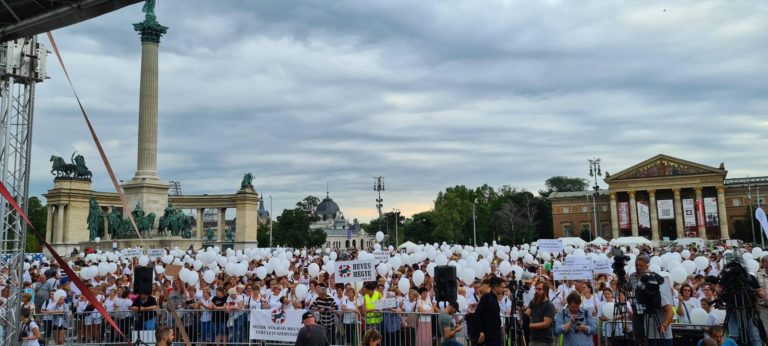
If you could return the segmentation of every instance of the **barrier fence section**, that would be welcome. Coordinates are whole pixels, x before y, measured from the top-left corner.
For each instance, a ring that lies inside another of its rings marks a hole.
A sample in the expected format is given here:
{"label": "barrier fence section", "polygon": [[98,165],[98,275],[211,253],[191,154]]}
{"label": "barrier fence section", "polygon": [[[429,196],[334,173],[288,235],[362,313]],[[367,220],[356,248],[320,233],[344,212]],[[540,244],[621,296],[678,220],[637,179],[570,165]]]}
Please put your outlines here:
{"label": "barrier fence section", "polygon": [[[470,345],[465,316],[458,313],[447,318],[438,313],[402,312],[381,311],[362,313],[355,311],[313,311],[316,323],[324,328],[330,345],[362,346],[363,335],[370,329],[376,329],[382,336],[382,346],[440,346],[443,340],[443,326],[448,323],[463,327],[454,340],[463,345]],[[302,326],[301,316],[306,310],[261,309],[255,310],[198,310],[178,309],[177,313],[192,345],[255,345],[264,346],[293,345]],[[67,312],[32,314],[41,331],[41,344],[49,345],[127,345],[126,341],[106,324],[102,315],[97,312]],[[162,325],[174,328],[177,342],[182,340],[170,313],[162,308],[154,311],[145,312],[117,311],[109,313],[134,345],[148,344],[153,346],[155,339],[155,330]],[[523,321],[507,316],[500,316],[502,327],[503,345],[522,345]],[[701,334],[704,326],[674,324],[675,333],[690,334],[691,341],[694,334]],[[599,344],[604,344],[603,330],[616,321],[601,322]]]}

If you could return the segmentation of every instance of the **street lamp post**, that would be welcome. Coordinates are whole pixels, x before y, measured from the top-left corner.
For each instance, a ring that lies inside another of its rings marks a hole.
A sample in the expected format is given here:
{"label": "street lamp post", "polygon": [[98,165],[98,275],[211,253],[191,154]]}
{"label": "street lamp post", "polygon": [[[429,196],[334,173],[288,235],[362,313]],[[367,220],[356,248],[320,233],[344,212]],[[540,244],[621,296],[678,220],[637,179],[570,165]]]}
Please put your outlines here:
{"label": "street lamp post", "polygon": [[393,210],[396,214],[395,213],[396,218],[395,223],[395,247],[399,246],[398,233],[398,227],[400,210],[395,208]]}
{"label": "street lamp post", "polygon": [[475,205],[477,201],[477,199],[475,199],[474,198],[472,207],[473,225],[473,242],[475,247],[477,246],[476,235],[476,216]]}
{"label": "street lamp post", "polygon": [[269,194],[270,204],[270,224],[269,233],[270,231],[269,238],[269,245],[271,249],[273,245],[272,235],[273,223],[273,221],[274,218],[273,211],[272,196],[270,195]]}
{"label": "street lamp post", "polygon": [[[596,205],[596,200],[598,196],[599,186],[597,180],[597,176],[602,176],[600,164],[601,158],[595,158],[593,159],[589,159],[590,168],[589,173],[591,178],[593,176],[595,185],[593,186],[594,190],[593,199],[593,209],[594,219],[595,237],[599,236],[598,235],[598,229],[599,225],[598,216]],[[590,239],[591,237],[591,231],[590,233]]]}

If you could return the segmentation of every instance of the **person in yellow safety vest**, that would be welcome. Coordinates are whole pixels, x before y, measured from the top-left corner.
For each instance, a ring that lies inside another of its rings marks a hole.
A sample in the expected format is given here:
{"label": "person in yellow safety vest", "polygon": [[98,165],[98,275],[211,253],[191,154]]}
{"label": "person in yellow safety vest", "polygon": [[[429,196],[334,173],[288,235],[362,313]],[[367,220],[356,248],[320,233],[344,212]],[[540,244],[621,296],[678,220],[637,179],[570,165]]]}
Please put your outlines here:
{"label": "person in yellow safety vest", "polygon": [[382,314],[378,312],[374,312],[375,308],[375,302],[382,298],[381,294],[375,290],[375,283],[369,283],[364,286],[363,290],[364,296],[364,300],[366,315],[365,314],[366,329],[374,328],[378,329],[383,319]]}

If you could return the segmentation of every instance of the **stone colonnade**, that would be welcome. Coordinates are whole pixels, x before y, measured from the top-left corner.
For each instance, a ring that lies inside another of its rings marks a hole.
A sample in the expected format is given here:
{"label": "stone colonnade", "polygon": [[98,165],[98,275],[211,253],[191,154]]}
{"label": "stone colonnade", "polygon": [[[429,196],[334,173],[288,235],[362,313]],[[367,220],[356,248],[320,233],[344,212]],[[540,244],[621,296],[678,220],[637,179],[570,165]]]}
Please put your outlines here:
{"label": "stone colonnade", "polygon": [[[620,235],[619,212],[618,208],[619,198],[616,194],[626,194],[628,201],[630,228],[632,236],[639,236],[639,228],[637,202],[636,194],[643,192],[648,193],[648,206],[650,210],[650,225],[652,240],[656,241],[660,240],[658,207],[657,206],[657,194],[663,190],[667,191],[671,190],[673,195],[675,227],[676,234],[678,238],[684,237],[684,214],[680,188],[676,187],[670,189],[620,190],[610,191],[610,202],[612,237],[616,240]],[[724,189],[724,185],[716,185],[717,195],[717,209],[721,239],[730,239],[728,228]],[[704,206],[702,189],[707,188],[706,186],[695,186],[687,189],[693,189],[695,196],[695,214],[699,213],[703,214],[704,210],[698,211]],[[698,215],[694,215],[698,236],[707,240],[706,227],[706,220],[702,221]]]}

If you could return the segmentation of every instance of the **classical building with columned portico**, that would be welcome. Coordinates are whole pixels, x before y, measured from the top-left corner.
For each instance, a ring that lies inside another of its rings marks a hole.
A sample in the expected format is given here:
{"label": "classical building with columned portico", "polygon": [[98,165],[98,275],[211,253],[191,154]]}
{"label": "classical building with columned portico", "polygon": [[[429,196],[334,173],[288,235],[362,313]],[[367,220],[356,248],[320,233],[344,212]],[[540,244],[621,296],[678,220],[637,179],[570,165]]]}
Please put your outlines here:
{"label": "classical building with columned portico", "polygon": [[[684,237],[698,237],[706,239],[731,239],[733,223],[749,220],[748,206],[753,203],[755,207],[762,202],[754,193],[762,187],[764,191],[768,191],[768,177],[726,179],[727,171],[723,162],[715,167],[660,154],[614,174],[606,173],[605,179],[608,189],[598,191],[595,199],[595,191],[553,193],[551,197],[554,233],[556,237],[567,236],[579,236],[583,230],[589,231],[592,237],[617,238],[621,236],[642,236],[652,240],[672,240]],[[593,206],[598,207],[596,219]]]}

